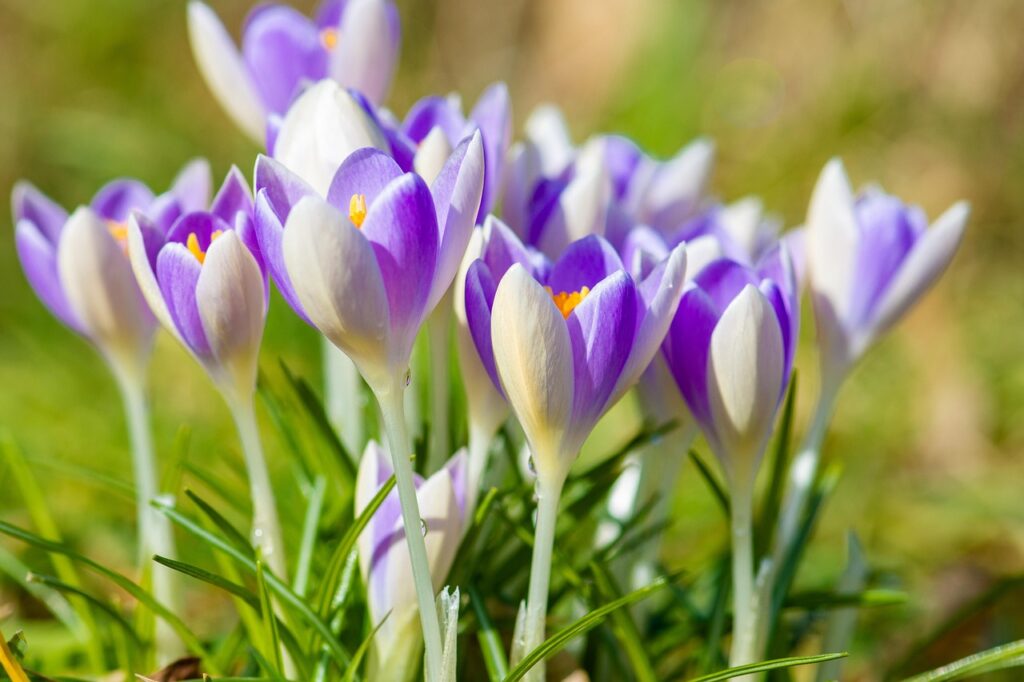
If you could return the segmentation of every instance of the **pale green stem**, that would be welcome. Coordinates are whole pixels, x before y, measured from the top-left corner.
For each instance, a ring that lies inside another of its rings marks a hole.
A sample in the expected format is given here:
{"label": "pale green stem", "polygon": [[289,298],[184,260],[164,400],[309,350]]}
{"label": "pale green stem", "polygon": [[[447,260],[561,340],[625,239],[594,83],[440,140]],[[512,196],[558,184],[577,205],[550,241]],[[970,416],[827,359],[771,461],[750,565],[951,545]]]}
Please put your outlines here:
{"label": "pale green stem", "polygon": [[411,443],[408,436],[403,403],[404,386],[397,380],[384,390],[375,392],[380,408],[391,452],[410,557],[425,645],[425,672],[427,682],[439,682],[442,660],[442,642],[435,604],[435,597],[424,538],[421,531],[422,525],[413,477],[413,469],[411,459]]}
{"label": "pale green stem", "polygon": [[469,427],[467,477],[467,518],[474,513],[483,482],[483,478],[487,468],[493,432],[490,432],[471,422]]}
{"label": "pale green stem", "polygon": [[732,486],[731,507],[731,525],[734,623],[729,663],[731,667],[755,662],[758,658],[757,645],[758,599],[754,586],[752,527],[752,502],[753,476],[744,476],[737,479]]}
{"label": "pale green stem", "polygon": [[441,303],[427,319],[428,344],[430,368],[430,444],[428,461],[432,468],[442,466],[451,454],[449,438],[450,377],[451,313],[450,296],[442,299]]}
{"label": "pale green stem", "polygon": [[229,399],[228,404],[234,418],[242,447],[249,483],[253,512],[252,528],[251,532],[254,545],[259,547],[263,559],[275,575],[282,580],[287,580],[287,564],[275,500],[259,434],[253,400],[249,398]]}
{"label": "pale green stem", "polygon": [[364,397],[361,377],[353,362],[326,337],[322,337],[322,352],[324,372],[325,402],[326,411],[331,422],[352,458],[357,462],[363,450],[365,436],[364,421]]}
{"label": "pale green stem", "polygon": [[[150,427],[148,407],[142,374],[114,369],[122,395],[131,444],[136,495],[139,563],[142,568],[150,567],[154,599],[174,612],[179,612],[178,578],[173,570],[151,562],[153,554],[176,558],[174,542],[169,519],[150,506],[150,502],[158,497],[158,473]],[[157,663],[162,665],[184,654],[184,647],[180,639],[162,619],[157,619],[155,640]]]}
{"label": "pale green stem", "polygon": [[[527,606],[524,629],[524,655],[529,653],[545,640],[545,627],[553,548],[559,503],[565,477],[557,480],[544,482],[539,478],[537,482],[537,515],[527,600]],[[527,682],[542,682],[545,678],[545,664],[541,660],[527,674],[524,678]]]}

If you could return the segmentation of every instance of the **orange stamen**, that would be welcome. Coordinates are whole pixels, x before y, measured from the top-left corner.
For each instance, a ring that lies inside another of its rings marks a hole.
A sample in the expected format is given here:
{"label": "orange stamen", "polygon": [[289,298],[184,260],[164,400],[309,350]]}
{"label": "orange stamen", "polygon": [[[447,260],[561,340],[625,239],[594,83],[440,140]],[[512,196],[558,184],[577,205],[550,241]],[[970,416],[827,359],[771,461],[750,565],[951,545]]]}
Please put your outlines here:
{"label": "orange stamen", "polygon": [[[193,254],[200,264],[205,263],[206,251],[202,250],[199,244],[197,236],[195,233],[190,233],[186,241],[186,248]],[[221,229],[211,233],[210,240],[211,245],[222,233]]]}
{"label": "orange stamen", "polygon": [[336,48],[339,40],[338,31],[333,28],[325,28],[320,33],[320,39],[323,46],[326,50],[331,51]]}
{"label": "orange stamen", "polygon": [[367,209],[366,198],[364,194],[353,194],[350,200],[349,211],[349,217],[351,221],[357,228],[361,228],[367,214]]}
{"label": "orange stamen", "polygon": [[544,288],[551,296],[556,306],[566,319],[572,312],[587,296],[590,292],[590,288],[585,286],[579,291],[569,293],[564,291],[557,294],[554,293],[552,288],[548,286]]}

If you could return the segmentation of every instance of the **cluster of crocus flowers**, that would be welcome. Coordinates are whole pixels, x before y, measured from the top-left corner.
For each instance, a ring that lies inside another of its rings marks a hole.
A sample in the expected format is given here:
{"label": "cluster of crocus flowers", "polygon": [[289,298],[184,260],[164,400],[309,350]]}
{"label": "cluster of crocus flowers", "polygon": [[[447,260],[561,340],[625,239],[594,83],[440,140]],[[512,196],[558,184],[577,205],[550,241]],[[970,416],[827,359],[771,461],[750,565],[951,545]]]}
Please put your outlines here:
{"label": "cluster of crocus flowers", "polygon": [[189,28],[193,51],[203,76],[217,99],[239,128],[257,142],[262,143],[306,86],[327,78],[363,93],[372,103],[381,104],[389,90],[399,51],[400,27],[397,10],[391,0],[325,0],[312,20],[288,5],[268,4],[255,9],[246,20],[240,51],[214,12],[199,0],[191,0],[188,12]]}
{"label": "cluster of crocus flowers", "polygon": [[[379,627],[374,637],[369,678],[408,682],[419,668],[422,637],[418,619],[418,603],[400,502],[396,491],[392,491],[384,500],[361,535],[358,544],[360,569],[367,592],[368,608],[373,625]],[[466,454],[463,450],[458,452],[440,469],[426,480],[415,475],[414,482],[422,523],[415,532],[422,535],[425,544],[433,590],[439,592],[452,566],[468,520]],[[355,511],[358,516],[393,474],[393,468],[385,450],[371,440],[362,456],[356,486]]]}
{"label": "cluster of crocus flowers", "polygon": [[[145,303],[127,258],[128,220],[134,211],[148,216],[157,231],[166,230],[179,215],[206,206],[210,192],[210,171],[205,161],[198,160],[185,167],[167,192],[157,196],[141,181],[128,179],[114,180],[100,189],[88,205],[77,208],[71,215],[28,183],[18,183],[12,195],[16,247],[25,275],[36,294],[57,319],[92,343],[108,364],[122,393],[131,440],[136,491],[140,558],[154,552],[167,556],[175,555],[169,523],[148,505],[158,494],[159,471],[152,443],[145,390],[148,362],[157,323]],[[173,605],[177,598],[171,574],[160,567],[153,572],[154,592],[160,600]],[[179,648],[172,633],[161,628],[158,634],[163,653]]]}

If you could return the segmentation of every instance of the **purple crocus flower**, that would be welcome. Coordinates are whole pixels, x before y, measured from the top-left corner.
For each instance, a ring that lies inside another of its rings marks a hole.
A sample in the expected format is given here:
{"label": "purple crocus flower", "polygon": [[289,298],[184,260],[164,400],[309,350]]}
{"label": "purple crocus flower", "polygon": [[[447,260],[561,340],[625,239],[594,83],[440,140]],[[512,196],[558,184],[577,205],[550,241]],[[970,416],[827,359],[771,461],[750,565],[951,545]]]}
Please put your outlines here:
{"label": "purple crocus flower", "polygon": [[209,167],[204,160],[197,160],[186,166],[166,193],[157,196],[144,184],[137,180],[121,179],[110,182],[98,192],[88,206],[80,207],[71,215],[27,182],[17,183],[12,194],[16,248],[27,279],[39,298],[60,321],[93,342],[118,371],[141,371],[148,353],[155,323],[139,291],[126,257],[127,231],[126,221],[133,210],[147,215],[157,231],[166,230],[175,219],[185,212],[205,207],[210,193]]}
{"label": "purple crocus flower", "polygon": [[310,19],[288,5],[270,4],[259,6],[249,16],[245,24],[240,52],[214,12],[199,0],[191,0],[188,11],[191,44],[200,70],[217,99],[239,127],[260,144],[266,138],[268,118],[283,115],[305,85],[327,78],[360,92],[375,104],[380,104],[387,94],[396,64],[400,42],[400,27],[397,9],[390,0],[325,0],[315,18]]}
{"label": "purple crocus flower", "polygon": [[753,476],[771,428],[791,370],[798,331],[799,315],[796,282],[785,247],[776,248],[756,269],[728,259],[715,260],[696,275],[682,300],[663,345],[665,361],[689,408],[731,480]]}
{"label": "purple crocus flower", "polygon": [[[375,634],[370,678],[407,681],[420,666],[422,645],[418,616],[418,606],[398,492],[393,490],[374,514],[358,541],[360,569],[366,589],[368,607],[372,623],[381,627]],[[468,520],[466,454],[461,449],[442,468],[427,479],[415,475],[414,484],[423,526],[415,532],[423,534],[434,592],[440,590],[452,566]],[[359,515],[392,475],[393,470],[386,450],[370,440],[360,462],[355,495],[355,514]]]}
{"label": "purple crocus flower", "polygon": [[398,132],[406,139],[413,152],[413,168],[429,182],[438,174],[454,147],[475,130],[480,130],[483,144],[485,167],[484,187],[476,222],[480,223],[497,202],[502,185],[505,160],[511,136],[511,105],[508,90],[504,83],[494,83],[483,92],[467,118],[463,113],[460,99],[456,94],[446,97],[432,96],[421,99],[411,108]]}
{"label": "purple crocus flower", "polygon": [[560,487],[583,442],[603,414],[634,384],[656,353],[678,304],[685,272],[685,248],[680,246],[646,279],[638,283],[628,274],[614,249],[601,237],[593,236],[574,242],[546,273],[519,263],[522,254],[504,260],[490,259],[508,269],[497,277],[484,260],[474,262],[466,281],[466,316],[483,365],[499,383],[530,442],[538,477]]}
{"label": "purple crocus flower", "polygon": [[138,213],[133,215],[128,241],[131,264],[145,298],[156,317],[204,366],[221,389],[230,397],[242,399],[251,395],[255,385],[257,357],[265,320],[268,290],[263,260],[257,244],[253,222],[253,202],[245,177],[233,167],[208,210],[189,212],[178,218],[165,234],[153,221]]}
{"label": "purple crocus flower", "polygon": [[483,151],[480,133],[475,133],[456,148],[431,186],[415,173],[404,173],[390,156],[373,148],[358,149],[338,167],[325,201],[305,188],[281,166],[265,163],[267,182],[258,181],[260,202],[284,224],[280,255],[268,251],[268,259],[282,288],[307,318],[352,359],[374,391],[391,389],[390,383],[406,374],[413,341],[424,320],[451,284],[472,231],[483,185]]}
{"label": "purple crocus flower", "polygon": [[931,228],[923,211],[877,189],[869,189],[855,197],[841,161],[834,159],[827,164],[821,174],[812,197],[807,220],[807,255],[810,284],[822,351],[823,373],[827,380],[838,383],[852,364],[928,290],[950,263],[960,243],[969,213],[966,202],[957,202],[936,220]]}

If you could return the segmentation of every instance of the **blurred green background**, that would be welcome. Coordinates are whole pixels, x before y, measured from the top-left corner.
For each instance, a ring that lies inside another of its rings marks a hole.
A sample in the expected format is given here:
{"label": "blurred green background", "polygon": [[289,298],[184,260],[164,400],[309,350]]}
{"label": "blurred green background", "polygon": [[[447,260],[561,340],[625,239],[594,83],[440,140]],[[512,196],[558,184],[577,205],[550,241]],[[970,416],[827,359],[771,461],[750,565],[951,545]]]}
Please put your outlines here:
{"label": "blurred green background", "polygon": [[[1024,4],[1017,0],[510,0],[403,0],[403,58],[389,104],[401,114],[423,94],[456,90],[469,102],[493,79],[510,84],[518,127],[533,105],[547,100],[564,107],[577,142],[598,131],[626,132],[655,154],[667,155],[700,133],[714,137],[720,154],[713,189],[728,200],[756,193],[792,227],[801,223],[814,179],[829,156],[842,155],[855,184],[873,181],[922,206],[933,217],[961,197],[975,209],[964,247],[938,288],[859,367],[845,388],[827,446],[827,458],[845,466],[840,490],[828,509],[801,586],[827,589],[843,567],[845,531],[855,528],[882,583],[910,590],[909,605],[864,614],[851,670],[869,680],[933,625],[1001,577],[1024,571],[1024,360],[1024,277],[1019,216],[1024,216]],[[204,154],[220,177],[233,162],[249,173],[257,151],[236,132],[216,105],[194,67],[185,32],[185,3],[180,0],[0,0],[0,188],[26,177],[67,207],[86,202],[100,185],[115,176],[137,176],[161,191],[187,159]],[[97,354],[48,315],[25,284],[8,235],[0,253],[0,429],[13,436],[34,462],[64,532],[80,548],[115,565],[131,565],[134,514],[130,494],[85,472],[129,482],[127,447],[118,396]],[[161,454],[169,452],[182,424],[190,426],[189,459],[225,470],[241,464],[227,412],[197,365],[165,335],[160,335],[152,375],[156,438]],[[725,539],[725,528],[702,484],[687,467],[675,501],[678,521],[666,536],[666,561],[697,571]],[[264,363],[274,367],[278,357],[315,382],[320,374],[318,339],[276,298],[265,342]],[[1024,634],[1023,594],[959,631],[928,657],[936,663]],[[812,321],[805,316],[800,413],[806,414],[815,389]],[[13,523],[28,523],[17,492],[0,469],[0,515]],[[0,579],[0,620],[8,609],[26,619],[43,611]],[[252,3],[233,0],[212,3],[235,35]],[[271,465],[287,481],[287,455],[268,432]],[[601,431],[628,438],[614,419]],[[21,546],[0,544],[32,561]]]}

